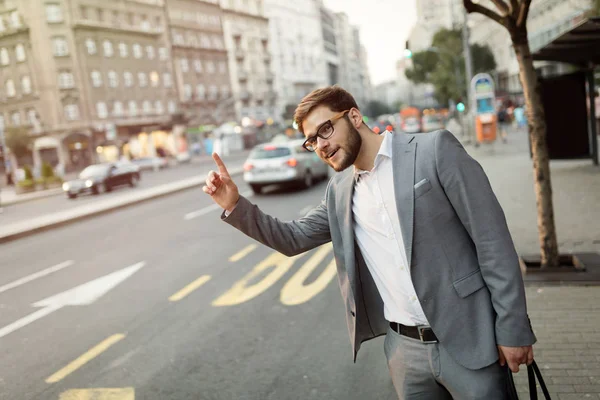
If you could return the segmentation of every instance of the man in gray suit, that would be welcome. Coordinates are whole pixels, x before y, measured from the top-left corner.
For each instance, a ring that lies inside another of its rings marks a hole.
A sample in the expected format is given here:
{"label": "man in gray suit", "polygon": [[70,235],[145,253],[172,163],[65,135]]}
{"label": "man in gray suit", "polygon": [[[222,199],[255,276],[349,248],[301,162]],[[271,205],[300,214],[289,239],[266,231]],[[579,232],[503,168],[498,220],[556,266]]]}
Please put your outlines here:
{"label": "man in gray suit", "polygon": [[533,359],[532,344],[536,341],[527,315],[525,293],[518,260],[503,212],[480,165],[471,158],[452,134],[443,130],[426,134],[385,133],[377,136],[366,126],[354,98],[339,86],[313,90],[296,108],[295,119],[306,138],[305,148],[318,154],[320,158],[338,172],[329,182],[322,202],[304,217],[290,222],[281,221],[264,213],[240,194],[219,156],[213,155],[220,171],[209,173],[203,190],[224,209],[223,220],[258,241],[288,256],[299,254],[332,240],[339,282],[344,301],[354,360],[362,342],[386,334],[384,348],[393,383],[400,399],[505,399],[505,381],[501,366],[505,364],[516,373],[520,364],[530,364]]}

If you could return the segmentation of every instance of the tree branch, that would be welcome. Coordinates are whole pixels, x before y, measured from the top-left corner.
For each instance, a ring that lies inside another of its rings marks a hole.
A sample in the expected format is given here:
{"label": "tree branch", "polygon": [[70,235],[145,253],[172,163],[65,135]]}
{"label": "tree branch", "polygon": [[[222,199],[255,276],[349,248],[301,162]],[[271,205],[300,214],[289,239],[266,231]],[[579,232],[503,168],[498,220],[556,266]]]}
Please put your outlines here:
{"label": "tree branch", "polygon": [[509,10],[509,6],[502,0],[491,0],[494,4],[499,10],[502,15],[505,16],[510,15]]}
{"label": "tree branch", "polygon": [[495,12],[485,7],[475,3],[471,0],[463,0],[463,4],[465,8],[468,13],[478,13],[483,15],[495,21],[508,29],[508,25],[506,21],[506,17],[501,16]]}
{"label": "tree branch", "polygon": [[530,8],[531,0],[521,0],[518,17],[517,20],[517,27],[521,27],[525,25],[527,20],[528,14]]}
{"label": "tree branch", "polygon": [[511,16],[516,19],[518,17],[517,12],[518,14],[519,4],[518,0],[510,0],[510,6]]}

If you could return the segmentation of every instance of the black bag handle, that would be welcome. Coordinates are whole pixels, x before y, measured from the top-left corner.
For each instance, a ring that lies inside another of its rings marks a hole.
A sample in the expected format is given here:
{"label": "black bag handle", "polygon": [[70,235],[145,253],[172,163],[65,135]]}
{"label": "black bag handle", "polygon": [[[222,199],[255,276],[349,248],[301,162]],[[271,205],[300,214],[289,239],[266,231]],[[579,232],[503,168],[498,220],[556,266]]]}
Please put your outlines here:
{"label": "black bag handle", "polygon": [[[533,361],[531,365],[527,366],[530,398],[532,400],[538,400],[536,384],[536,376],[542,391],[546,400],[551,400],[551,398],[541,373],[535,361]],[[507,394],[509,400],[519,400],[514,381],[512,372],[506,363],[505,367],[507,383]]]}

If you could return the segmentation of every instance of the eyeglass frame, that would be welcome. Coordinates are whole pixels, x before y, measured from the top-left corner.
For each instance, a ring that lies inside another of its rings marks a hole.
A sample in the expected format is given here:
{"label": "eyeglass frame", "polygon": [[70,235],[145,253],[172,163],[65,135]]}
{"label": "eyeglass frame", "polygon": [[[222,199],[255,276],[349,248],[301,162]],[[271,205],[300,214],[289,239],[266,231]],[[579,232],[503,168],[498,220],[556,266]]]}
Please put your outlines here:
{"label": "eyeglass frame", "polygon": [[[318,126],[315,134],[307,138],[304,142],[302,146],[304,149],[310,152],[316,152],[316,146],[314,150],[310,150],[307,146],[308,141],[314,139],[320,138],[326,140],[332,137],[335,132],[334,123],[345,116],[345,115],[351,111],[351,109],[348,110],[342,111],[332,117]],[[331,134],[329,136],[325,137],[318,132],[324,127],[328,125],[330,125],[332,130]]]}

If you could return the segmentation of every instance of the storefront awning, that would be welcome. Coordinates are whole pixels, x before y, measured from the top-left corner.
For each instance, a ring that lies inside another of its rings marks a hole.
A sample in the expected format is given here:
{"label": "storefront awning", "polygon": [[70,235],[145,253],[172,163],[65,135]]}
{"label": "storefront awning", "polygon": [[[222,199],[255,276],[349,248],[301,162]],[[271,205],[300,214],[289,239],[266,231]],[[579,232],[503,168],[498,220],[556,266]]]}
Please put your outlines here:
{"label": "storefront awning", "polygon": [[546,61],[561,62],[585,66],[591,63],[596,64],[600,64],[600,17],[592,17],[582,22],[569,31],[564,33],[542,48],[533,54],[533,59],[537,61]]}

